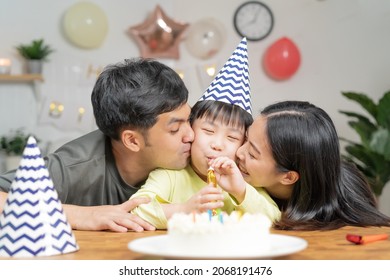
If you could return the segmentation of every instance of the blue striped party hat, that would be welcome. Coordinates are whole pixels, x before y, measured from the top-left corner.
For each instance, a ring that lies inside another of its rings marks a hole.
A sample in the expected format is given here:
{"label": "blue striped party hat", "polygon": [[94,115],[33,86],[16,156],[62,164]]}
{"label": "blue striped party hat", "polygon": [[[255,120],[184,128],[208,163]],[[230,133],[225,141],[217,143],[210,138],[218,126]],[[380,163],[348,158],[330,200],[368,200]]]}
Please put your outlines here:
{"label": "blue striped party hat", "polygon": [[249,77],[249,71],[247,47],[247,42],[246,38],[243,38],[231,56],[219,72],[203,95],[199,100],[210,100],[219,101],[239,106],[252,115]]}
{"label": "blue striped party hat", "polygon": [[63,211],[61,202],[58,199],[58,195],[54,187],[36,141],[33,137],[29,137],[18,170],[17,170],[2,213],[0,217],[0,256],[22,257],[49,256],[73,252],[79,249],[72,231]]}

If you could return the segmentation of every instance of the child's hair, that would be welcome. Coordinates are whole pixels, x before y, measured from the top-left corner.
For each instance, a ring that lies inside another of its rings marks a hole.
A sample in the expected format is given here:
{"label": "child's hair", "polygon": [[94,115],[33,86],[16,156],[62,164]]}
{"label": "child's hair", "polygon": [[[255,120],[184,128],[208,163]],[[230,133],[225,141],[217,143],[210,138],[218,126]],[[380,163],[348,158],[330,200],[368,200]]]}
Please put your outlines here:
{"label": "child's hair", "polygon": [[253,119],[252,115],[240,107],[235,105],[219,101],[209,100],[198,101],[192,108],[189,120],[191,125],[197,119],[205,117],[207,120],[214,121],[219,118],[223,123],[227,125],[231,125],[234,127],[244,127],[245,131],[252,123]]}
{"label": "child's hair", "polygon": [[283,212],[280,222],[276,223],[275,227],[281,229],[315,230],[320,229],[333,229],[348,225],[359,226],[390,226],[390,219],[376,209],[376,201],[372,191],[365,178],[355,165],[341,161],[338,135],[331,119],[325,111],[307,102],[295,101],[287,101],[268,106],[260,114],[267,119],[266,132],[270,148],[278,168],[281,172],[292,171],[298,172],[300,176],[299,180],[294,184],[292,194]]}

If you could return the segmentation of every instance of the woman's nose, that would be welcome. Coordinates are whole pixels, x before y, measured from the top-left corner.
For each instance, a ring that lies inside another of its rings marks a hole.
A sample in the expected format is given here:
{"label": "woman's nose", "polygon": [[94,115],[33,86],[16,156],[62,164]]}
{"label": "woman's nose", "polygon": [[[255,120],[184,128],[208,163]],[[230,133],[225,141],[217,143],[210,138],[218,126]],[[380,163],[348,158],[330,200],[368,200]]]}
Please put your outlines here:
{"label": "woman's nose", "polygon": [[244,144],[237,149],[236,156],[238,159],[243,160],[244,158],[244,152],[246,148],[245,145],[246,147],[246,141]]}

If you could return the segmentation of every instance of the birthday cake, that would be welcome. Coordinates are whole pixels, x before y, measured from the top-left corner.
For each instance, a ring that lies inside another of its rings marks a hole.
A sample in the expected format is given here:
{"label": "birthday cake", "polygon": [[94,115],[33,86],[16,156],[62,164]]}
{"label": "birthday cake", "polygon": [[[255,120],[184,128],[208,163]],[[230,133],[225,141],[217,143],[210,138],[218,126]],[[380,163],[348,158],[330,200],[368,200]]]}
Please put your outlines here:
{"label": "birthday cake", "polygon": [[199,214],[190,214],[178,213],[174,214],[168,222],[168,240],[171,251],[176,253],[181,254],[190,252],[192,256],[196,257],[209,256],[222,258],[232,256],[244,256],[257,254],[269,251],[270,247],[269,241],[271,222],[267,217],[262,214],[252,214],[246,213],[242,215],[238,212],[233,212],[229,215],[225,213],[221,213],[213,216],[206,212]]}

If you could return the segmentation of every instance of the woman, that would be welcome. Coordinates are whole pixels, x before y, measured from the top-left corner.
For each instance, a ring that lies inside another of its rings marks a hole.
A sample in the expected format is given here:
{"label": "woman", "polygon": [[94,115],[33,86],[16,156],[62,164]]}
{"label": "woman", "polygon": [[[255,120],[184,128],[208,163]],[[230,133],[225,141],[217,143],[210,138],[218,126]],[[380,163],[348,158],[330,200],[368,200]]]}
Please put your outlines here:
{"label": "woman", "polygon": [[[346,225],[357,226],[390,226],[390,218],[378,211],[376,207],[376,200],[370,187],[361,173],[354,165],[341,160],[338,135],[331,119],[325,111],[307,102],[293,101],[285,101],[266,107],[248,130],[246,143],[237,151],[238,166],[245,180],[253,186],[260,186],[265,187],[267,191],[275,200],[279,200],[282,213],[281,220],[275,223],[275,228],[289,230],[314,230],[335,229]],[[224,159],[213,163],[216,170],[221,176],[221,180],[229,165],[223,165]]]}

